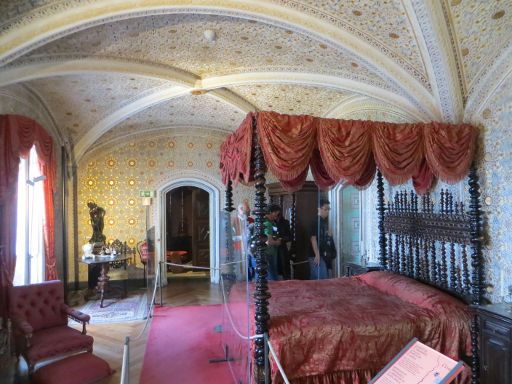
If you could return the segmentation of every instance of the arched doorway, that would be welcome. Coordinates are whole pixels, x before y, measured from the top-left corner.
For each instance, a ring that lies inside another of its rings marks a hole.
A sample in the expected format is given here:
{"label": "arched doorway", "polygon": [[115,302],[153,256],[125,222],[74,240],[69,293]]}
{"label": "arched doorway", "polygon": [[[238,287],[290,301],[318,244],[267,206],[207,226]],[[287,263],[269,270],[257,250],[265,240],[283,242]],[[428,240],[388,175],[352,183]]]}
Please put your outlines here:
{"label": "arched doorway", "polygon": [[[209,195],[207,191],[195,186],[182,186],[171,190],[165,194],[165,216],[166,226],[165,239],[167,260],[175,264],[207,268],[210,264],[210,254]],[[183,277],[209,277],[209,270],[201,270],[175,266],[167,267],[168,277],[179,275]]]}
{"label": "arched doorway", "polygon": [[[218,187],[206,181],[194,178],[180,178],[172,181],[157,190],[157,199],[158,203],[157,214],[159,224],[156,229],[160,260],[165,261],[166,259],[168,246],[166,233],[170,233],[172,238],[173,231],[171,226],[169,230],[166,215],[166,208],[169,195],[172,199],[172,191],[177,191],[177,197],[174,199],[181,205],[181,187],[189,188],[192,192],[197,187],[195,194],[207,196],[208,205],[200,207],[203,212],[197,212],[200,217],[201,228],[198,227],[193,229],[197,234],[203,236],[202,251],[202,256],[198,257],[202,260],[201,266],[203,265],[210,268],[210,281],[217,284],[219,279],[219,274],[217,269],[219,264],[219,231],[220,191]],[[175,212],[181,220],[181,211]],[[206,247],[208,249],[208,256],[205,256],[205,251]],[[204,246],[204,242],[208,242],[208,247]],[[191,232],[192,230],[191,226],[187,224]],[[184,216],[189,215],[185,211]],[[167,284],[164,278],[163,284]],[[179,232],[179,225],[177,229]]]}

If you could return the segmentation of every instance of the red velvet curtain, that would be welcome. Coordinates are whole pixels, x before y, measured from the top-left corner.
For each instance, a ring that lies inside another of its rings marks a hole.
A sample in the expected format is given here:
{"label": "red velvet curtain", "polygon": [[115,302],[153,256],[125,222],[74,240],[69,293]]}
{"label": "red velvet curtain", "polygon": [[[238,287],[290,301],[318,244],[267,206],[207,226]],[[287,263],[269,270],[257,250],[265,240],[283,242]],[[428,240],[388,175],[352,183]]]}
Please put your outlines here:
{"label": "red velvet curtain", "polygon": [[235,185],[240,181],[247,183],[251,180],[251,154],[253,130],[252,128],[253,120],[253,113],[249,113],[236,131],[228,137],[226,141],[221,145],[220,164],[221,175],[223,183],[227,186],[228,180],[232,180]]}
{"label": "red velvet curtain", "polygon": [[[299,190],[305,180],[310,166],[318,187],[327,188],[340,182],[362,187],[368,186],[372,182],[377,167],[392,185],[400,184],[412,178],[416,192],[423,194],[427,192],[435,176],[446,182],[454,183],[462,179],[468,172],[474,153],[478,132],[476,128],[467,124],[454,125],[439,123],[398,124],[381,122],[325,119],[308,116],[295,116],[283,115],[272,112],[250,113],[240,128],[225,141],[230,151],[234,151],[232,144],[245,142],[241,137],[244,125],[249,125],[248,119],[256,118],[258,135],[268,169],[277,177],[285,188],[290,191]],[[242,168],[235,158],[221,155],[221,167],[224,183],[229,179],[234,180],[242,173],[247,180],[248,165],[244,163]],[[245,159],[250,159],[249,147],[236,149],[245,154]]]}
{"label": "red velvet curtain", "polygon": [[2,226],[0,230],[0,242],[3,247],[0,262],[0,284],[2,304],[0,310],[3,317],[6,311],[7,289],[11,286],[14,275],[16,260],[16,229],[17,207],[17,186],[19,159],[28,157],[31,147],[35,145],[42,173],[46,178],[44,182],[45,206],[45,218],[44,239],[46,263],[46,280],[57,279],[55,251],[54,253],[54,224],[53,195],[55,183],[55,171],[56,165],[54,155],[52,138],[38,123],[27,117],[15,115],[0,115],[0,204],[2,208]]}

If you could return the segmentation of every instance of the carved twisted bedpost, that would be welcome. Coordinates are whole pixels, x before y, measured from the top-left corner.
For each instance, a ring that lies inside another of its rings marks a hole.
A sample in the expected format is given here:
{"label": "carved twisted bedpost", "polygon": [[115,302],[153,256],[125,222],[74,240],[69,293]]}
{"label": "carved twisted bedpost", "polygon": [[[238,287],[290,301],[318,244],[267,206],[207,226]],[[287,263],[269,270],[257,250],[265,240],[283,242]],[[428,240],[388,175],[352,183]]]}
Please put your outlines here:
{"label": "carved twisted bedpost", "polygon": [[381,170],[377,170],[377,204],[378,218],[379,240],[379,260],[381,265],[384,269],[388,269],[387,263],[386,246],[386,235],[384,229],[384,214],[385,210],[384,195],[384,190],[383,177],[380,171]]}
{"label": "carved twisted bedpost", "polygon": [[[267,272],[268,268],[267,261],[265,256],[266,242],[266,237],[264,234],[264,227],[266,203],[266,189],[265,185],[266,181],[265,176],[266,167],[260,145],[256,127],[256,121],[253,117],[253,154],[255,186],[255,227],[254,231],[256,250],[255,254],[256,264],[256,279],[254,295],[255,305],[255,316],[256,334],[262,335],[268,333],[268,323],[269,319],[268,302],[270,295],[268,288]],[[256,338],[254,355],[255,359],[255,375],[256,383],[261,384],[265,384],[265,375],[270,375],[265,369],[266,364],[265,357],[265,340],[262,338]]]}
{"label": "carved twisted bedpost", "polygon": [[[226,212],[225,216],[226,218],[224,231],[225,229],[226,239],[225,243],[226,249],[226,261],[230,262],[234,261],[234,255],[233,236],[232,238],[233,231],[230,212],[234,211],[233,200],[233,191],[232,182],[230,179],[226,187],[225,198],[225,204],[224,211]],[[230,264],[226,271],[220,271],[224,280],[226,286],[227,292],[230,292],[232,286],[235,280],[236,280],[234,264]]]}
{"label": "carved twisted bedpost", "polygon": [[[482,230],[481,217],[482,215],[480,201],[480,187],[475,164],[473,164],[469,174],[469,187],[470,201],[468,214],[470,219],[471,236],[472,252],[471,257],[472,273],[471,286],[472,304],[475,306],[480,304],[482,287]],[[476,315],[473,314],[471,331],[472,337],[472,384],[478,384],[479,380],[479,348],[478,344],[479,334],[479,328]]]}
{"label": "carved twisted bedpost", "polygon": [[[294,192],[292,195],[291,217],[290,218],[291,223],[290,223],[292,238],[292,247],[291,247],[294,252],[296,252],[296,239],[297,241],[296,232],[296,221],[297,217],[296,200],[296,195]],[[296,257],[296,254],[293,256]]]}
{"label": "carved twisted bedpost", "polygon": [[225,206],[224,210],[229,213],[233,211],[234,211],[233,200],[233,191],[232,182],[233,181],[229,180],[226,188],[225,199]]}
{"label": "carved twisted bedpost", "polygon": [[225,230],[226,236],[227,257],[228,261],[233,261],[233,256],[232,235],[231,237],[232,230],[230,218],[230,212],[234,211],[233,200],[233,191],[232,182],[230,179],[226,187],[225,198],[225,206],[224,210],[226,213],[226,221],[225,226],[226,226]]}

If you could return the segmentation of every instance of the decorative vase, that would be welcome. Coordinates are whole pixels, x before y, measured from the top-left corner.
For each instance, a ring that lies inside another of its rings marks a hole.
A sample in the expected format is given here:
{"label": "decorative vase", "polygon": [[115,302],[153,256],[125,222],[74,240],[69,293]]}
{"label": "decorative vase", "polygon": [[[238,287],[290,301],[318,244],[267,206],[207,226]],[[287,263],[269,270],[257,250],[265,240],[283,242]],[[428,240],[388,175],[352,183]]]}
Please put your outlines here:
{"label": "decorative vase", "polygon": [[89,243],[87,243],[82,246],[82,249],[85,257],[91,257],[92,255],[93,248],[93,244]]}

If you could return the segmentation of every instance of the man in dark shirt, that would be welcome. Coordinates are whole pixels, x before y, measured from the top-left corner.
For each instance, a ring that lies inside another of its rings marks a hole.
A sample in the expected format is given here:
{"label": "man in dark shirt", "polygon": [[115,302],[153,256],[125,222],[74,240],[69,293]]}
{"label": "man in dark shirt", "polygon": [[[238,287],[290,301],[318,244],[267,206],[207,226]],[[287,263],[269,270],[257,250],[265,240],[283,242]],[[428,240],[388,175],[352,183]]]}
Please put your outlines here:
{"label": "man in dark shirt", "polygon": [[318,218],[312,221],[309,229],[310,247],[309,259],[310,269],[310,279],[324,279],[328,278],[328,274],[326,262],[322,256],[321,258],[321,252],[327,238],[330,234],[328,224],[328,218],[330,210],[330,202],[325,199],[320,199],[318,207]]}
{"label": "man in dark shirt", "polygon": [[283,276],[284,279],[290,279],[289,251],[288,247],[290,242],[292,241],[292,236],[289,221],[284,218],[282,211],[281,210],[276,221],[278,236],[281,240],[281,244],[278,248],[278,268],[279,274]]}
{"label": "man in dark shirt", "polygon": [[268,207],[266,216],[264,224],[264,234],[267,235],[267,246],[265,250],[265,254],[267,259],[268,267],[268,271],[267,280],[278,280],[278,249],[281,244],[281,239],[277,237],[278,233],[277,227],[275,222],[281,210],[281,208],[277,205],[272,204]]}

